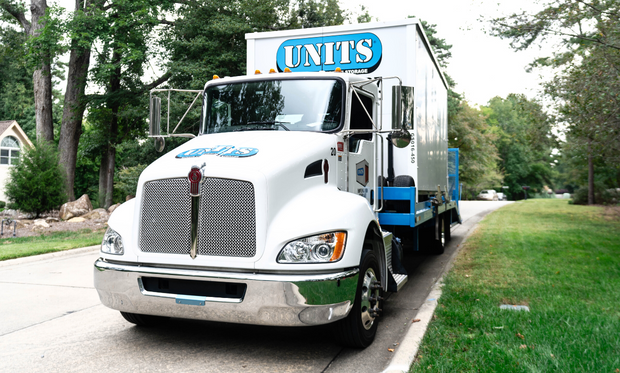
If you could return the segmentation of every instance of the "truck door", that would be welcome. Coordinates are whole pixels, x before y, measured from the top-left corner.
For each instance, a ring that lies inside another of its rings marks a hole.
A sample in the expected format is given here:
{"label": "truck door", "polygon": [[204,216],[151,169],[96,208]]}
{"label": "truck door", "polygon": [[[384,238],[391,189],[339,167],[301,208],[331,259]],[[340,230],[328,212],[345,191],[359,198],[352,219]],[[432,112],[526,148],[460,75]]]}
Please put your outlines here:
{"label": "truck door", "polygon": [[373,121],[369,118],[374,118],[374,99],[369,93],[356,89],[357,95],[353,94],[351,98],[350,121],[349,129],[354,130],[364,130],[369,132],[363,133],[358,133],[351,135],[348,141],[349,157],[348,165],[349,169],[348,191],[363,196],[372,205],[372,191],[377,183],[374,179],[376,162],[374,141],[373,126]]}

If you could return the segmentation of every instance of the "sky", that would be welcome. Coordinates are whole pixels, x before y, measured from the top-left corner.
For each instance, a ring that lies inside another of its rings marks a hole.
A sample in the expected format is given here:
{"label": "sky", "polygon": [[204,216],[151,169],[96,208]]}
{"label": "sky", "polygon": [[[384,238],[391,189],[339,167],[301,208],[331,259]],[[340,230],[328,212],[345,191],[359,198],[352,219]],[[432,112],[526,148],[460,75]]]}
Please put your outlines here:
{"label": "sky", "polygon": [[509,93],[523,93],[529,98],[534,98],[539,90],[539,83],[545,78],[540,71],[529,73],[525,72],[526,66],[538,57],[549,56],[552,52],[549,47],[542,49],[535,47],[530,50],[516,52],[510,48],[508,40],[503,40],[485,33],[484,29],[489,29],[489,23],[478,21],[482,17],[488,19],[509,15],[524,10],[529,12],[538,10],[537,0],[340,0],[341,7],[359,13],[360,6],[364,5],[374,20],[385,21],[402,20],[412,15],[431,24],[436,24],[437,37],[445,39],[447,43],[452,45],[452,56],[446,71],[457,83],[456,92],[462,93],[469,102],[476,105],[486,105],[491,98],[498,96],[505,98]]}
{"label": "sky", "polygon": [[[339,0],[341,8],[360,13],[360,5],[365,6],[374,21],[390,21],[406,19],[410,14],[431,24],[436,24],[437,36],[452,45],[452,56],[446,71],[457,83],[455,90],[463,95],[472,105],[486,105],[491,98],[498,96],[505,98],[509,93],[523,93],[529,98],[536,97],[543,79],[540,71],[529,73],[525,72],[526,66],[538,57],[549,56],[552,52],[549,46],[542,50],[536,46],[527,51],[516,52],[510,48],[509,41],[494,37],[483,31],[489,28],[489,23],[480,21],[481,17],[488,19],[507,15],[524,10],[535,11],[540,8],[539,0]],[[60,5],[72,10],[74,6],[74,0],[56,0]],[[547,73],[547,79],[551,76]]]}

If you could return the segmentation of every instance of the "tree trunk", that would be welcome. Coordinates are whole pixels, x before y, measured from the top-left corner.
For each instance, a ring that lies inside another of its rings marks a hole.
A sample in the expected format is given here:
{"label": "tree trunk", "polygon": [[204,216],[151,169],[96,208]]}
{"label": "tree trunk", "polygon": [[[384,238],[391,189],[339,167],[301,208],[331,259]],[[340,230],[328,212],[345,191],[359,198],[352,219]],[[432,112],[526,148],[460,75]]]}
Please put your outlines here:
{"label": "tree trunk", "polygon": [[41,140],[49,142],[53,142],[54,138],[52,116],[52,83],[50,65],[49,63],[43,63],[41,69],[35,70],[33,74],[34,97],[35,105],[36,136],[37,140]]}
{"label": "tree trunk", "polygon": [[99,171],[99,184],[98,203],[100,208],[103,208],[105,206],[106,192],[107,180],[108,172],[108,168],[107,145],[106,150],[102,153]]}
{"label": "tree trunk", "polygon": [[[38,69],[34,71],[33,76],[36,129],[36,134],[37,140],[43,140],[49,142],[53,142],[54,138],[52,116],[52,91],[51,58],[48,50],[41,53],[42,57],[41,64]],[[45,16],[47,5],[46,0],[31,0],[32,28],[31,26],[30,36],[39,36],[44,25],[41,18]]]}
{"label": "tree trunk", "polygon": [[[52,84],[50,62],[51,64],[51,57],[48,51],[42,51],[40,64],[33,74],[35,109],[36,133],[37,139],[52,142],[53,138],[52,106]],[[47,5],[46,0],[31,0],[30,8],[31,14],[31,21],[27,20],[23,11],[17,5],[7,2],[0,2],[0,6],[20,23],[29,37],[35,37],[39,35],[44,25],[40,18],[45,16]]]}
{"label": "tree trunk", "polygon": [[79,140],[82,132],[82,120],[86,104],[84,95],[90,59],[90,48],[78,48],[75,40],[70,53],[69,67],[69,71],[65,96],[64,107],[59,143],[59,148],[60,156],[59,161],[65,172],[65,182],[69,202],[75,199],[74,191],[75,173]]}
{"label": "tree trunk", "polygon": [[[105,161],[102,159],[100,172],[99,195],[100,207],[108,208],[112,205],[113,199],[113,187],[115,162],[116,146],[118,135],[118,115],[120,107],[120,102],[113,96],[117,92],[121,90],[121,55],[118,51],[119,46],[115,45],[114,51],[112,57],[111,63],[116,67],[110,79],[110,83],[108,95],[111,97],[107,105],[111,110],[112,116],[110,122],[108,142],[102,158],[106,158]],[[103,200],[103,205],[100,204]]]}
{"label": "tree trunk", "polygon": [[591,140],[589,140],[588,145],[588,205],[592,205],[595,203],[594,182],[594,172],[593,157],[591,147]]}

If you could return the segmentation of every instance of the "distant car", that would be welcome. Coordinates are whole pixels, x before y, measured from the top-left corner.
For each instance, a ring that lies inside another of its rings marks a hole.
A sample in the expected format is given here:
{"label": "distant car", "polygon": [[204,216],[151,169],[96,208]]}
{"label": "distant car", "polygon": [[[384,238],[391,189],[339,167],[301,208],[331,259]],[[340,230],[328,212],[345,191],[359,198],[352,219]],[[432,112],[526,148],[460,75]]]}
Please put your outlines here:
{"label": "distant car", "polygon": [[505,198],[505,194],[501,192],[497,192],[498,199],[499,201],[503,201]]}
{"label": "distant car", "polygon": [[496,191],[494,190],[482,190],[478,195],[476,198],[479,200],[496,201],[498,201],[498,195]]}

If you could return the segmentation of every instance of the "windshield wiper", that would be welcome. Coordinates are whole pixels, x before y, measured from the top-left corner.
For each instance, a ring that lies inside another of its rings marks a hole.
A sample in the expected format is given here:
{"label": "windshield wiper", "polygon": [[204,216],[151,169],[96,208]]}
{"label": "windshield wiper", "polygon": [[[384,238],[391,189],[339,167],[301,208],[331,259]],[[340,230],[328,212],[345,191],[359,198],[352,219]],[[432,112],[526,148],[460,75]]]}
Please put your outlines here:
{"label": "windshield wiper", "polygon": [[249,125],[259,125],[263,124],[274,125],[281,127],[287,131],[291,131],[283,124],[285,123],[290,124],[290,122],[277,121],[273,120],[275,121],[251,121],[246,123]]}

